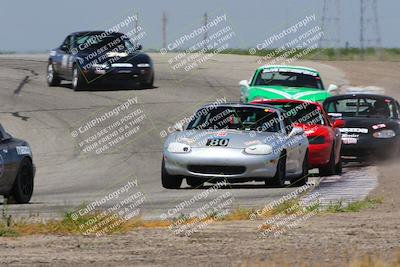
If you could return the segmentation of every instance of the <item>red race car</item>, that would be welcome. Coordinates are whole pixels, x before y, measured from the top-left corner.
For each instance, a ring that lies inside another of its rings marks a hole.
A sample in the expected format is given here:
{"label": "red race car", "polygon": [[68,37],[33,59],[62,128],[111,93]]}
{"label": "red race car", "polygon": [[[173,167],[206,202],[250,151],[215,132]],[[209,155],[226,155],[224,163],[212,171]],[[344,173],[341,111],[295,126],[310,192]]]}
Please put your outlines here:
{"label": "red race car", "polygon": [[314,102],[296,100],[282,99],[277,100],[259,99],[251,102],[255,104],[268,104],[282,109],[286,111],[284,114],[290,118],[293,123],[303,128],[309,140],[309,168],[319,168],[319,172],[321,176],[325,176],[330,175],[342,173],[341,148],[342,143],[340,130],[338,128],[344,127],[345,122],[342,120],[337,120],[333,123],[331,122],[322,105],[318,103]]}

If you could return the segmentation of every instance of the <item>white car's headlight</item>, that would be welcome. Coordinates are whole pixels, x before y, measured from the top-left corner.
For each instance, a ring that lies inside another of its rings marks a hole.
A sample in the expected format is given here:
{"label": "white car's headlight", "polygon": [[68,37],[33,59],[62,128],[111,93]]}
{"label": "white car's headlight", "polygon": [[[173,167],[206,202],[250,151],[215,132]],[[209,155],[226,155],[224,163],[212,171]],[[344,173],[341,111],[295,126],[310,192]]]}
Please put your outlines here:
{"label": "white car's headlight", "polygon": [[273,152],[273,148],[269,145],[254,145],[247,147],[245,150],[246,153],[250,154],[261,155],[265,155],[270,154]]}
{"label": "white car's headlight", "polygon": [[182,143],[174,142],[169,144],[167,150],[172,153],[187,153],[191,151],[191,147],[188,145]]}
{"label": "white car's headlight", "polygon": [[373,137],[378,138],[391,138],[396,136],[395,132],[392,130],[383,130],[373,133]]}
{"label": "white car's headlight", "polygon": [[150,64],[148,63],[141,63],[137,64],[137,67],[150,67]]}

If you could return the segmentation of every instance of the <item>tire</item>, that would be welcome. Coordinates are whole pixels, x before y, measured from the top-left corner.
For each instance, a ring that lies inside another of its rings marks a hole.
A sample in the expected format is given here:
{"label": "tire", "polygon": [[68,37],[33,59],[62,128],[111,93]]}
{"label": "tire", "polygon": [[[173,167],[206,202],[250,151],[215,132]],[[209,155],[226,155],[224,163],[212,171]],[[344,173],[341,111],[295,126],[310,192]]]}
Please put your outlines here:
{"label": "tire", "polygon": [[187,184],[193,188],[197,188],[202,187],[204,183],[201,179],[197,178],[186,178],[186,180]]}
{"label": "tire", "polygon": [[163,158],[162,162],[162,166],[161,175],[162,186],[167,189],[179,189],[182,183],[182,178],[178,176],[169,175],[166,170],[165,167],[165,162]]}
{"label": "tire", "polygon": [[336,172],[335,156],[335,152],[334,147],[333,145],[331,152],[329,161],[326,166],[319,168],[319,172],[320,176],[325,176],[334,175]]}
{"label": "tire", "polygon": [[80,70],[75,64],[72,71],[72,87],[74,91],[78,91],[83,89],[85,84],[85,79]]}
{"label": "tire", "polygon": [[284,187],[285,186],[286,176],[286,157],[285,153],[282,153],[278,161],[276,173],[273,178],[270,178],[265,180],[265,184],[268,186],[280,187]]}
{"label": "tire", "polygon": [[302,167],[302,172],[300,177],[296,179],[293,183],[294,186],[302,186],[306,184],[308,180],[309,172],[309,164],[308,166],[309,158],[309,153],[307,149],[303,162]]}
{"label": "tire", "polygon": [[55,72],[54,69],[52,62],[49,62],[47,68],[47,74],[46,78],[48,86],[52,87],[55,86],[59,86],[61,82],[61,80]]}
{"label": "tire", "polygon": [[154,80],[154,73],[153,73],[151,78],[149,82],[140,82],[140,84],[141,88],[145,89],[149,89],[153,88]]}
{"label": "tire", "polygon": [[13,186],[11,193],[8,197],[8,203],[24,204],[29,203],[33,192],[34,183],[34,179],[33,166],[31,160],[27,158],[24,158],[21,163],[20,168]]}
{"label": "tire", "polygon": [[339,175],[343,174],[342,173],[343,164],[341,156],[339,156],[339,160],[337,164],[335,166],[335,174]]}

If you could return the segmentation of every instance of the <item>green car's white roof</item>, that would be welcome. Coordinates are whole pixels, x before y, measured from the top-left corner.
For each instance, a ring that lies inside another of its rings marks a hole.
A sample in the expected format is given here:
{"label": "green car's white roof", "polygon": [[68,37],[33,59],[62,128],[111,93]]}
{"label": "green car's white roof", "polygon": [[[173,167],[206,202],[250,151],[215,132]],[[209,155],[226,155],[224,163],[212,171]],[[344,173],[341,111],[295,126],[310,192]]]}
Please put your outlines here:
{"label": "green car's white roof", "polygon": [[302,66],[283,65],[282,65],[266,65],[259,67],[258,70],[268,69],[279,68],[289,69],[300,70],[304,70],[308,71],[313,72],[319,75],[319,72],[317,70],[310,68]]}

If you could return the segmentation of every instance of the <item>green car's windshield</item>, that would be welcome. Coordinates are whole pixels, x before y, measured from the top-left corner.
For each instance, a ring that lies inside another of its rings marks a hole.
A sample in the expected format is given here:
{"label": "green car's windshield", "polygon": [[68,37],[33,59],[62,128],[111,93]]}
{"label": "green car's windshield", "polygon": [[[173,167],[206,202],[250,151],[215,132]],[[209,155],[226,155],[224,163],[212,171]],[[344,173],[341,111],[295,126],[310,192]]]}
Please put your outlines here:
{"label": "green car's windshield", "polygon": [[265,71],[260,71],[255,79],[254,85],[263,86],[273,86],[298,87],[303,87],[319,89],[324,89],[322,82],[319,76],[314,74],[315,75],[306,74],[298,72],[284,71],[267,71],[263,70]]}
{"label": "green car's windshield", "polygon": [[351,117],[376,117],[393,118],[397,117],[394,104],[391,99],[362,97],[359,98],[338,99],[327,103],[325,109],[331,114],[329,115],[336,114],[336,116]]}
{"label": "green car's windshield", "polygon": [[197,111],[187,128],[188,130],[195,129],[199,130],[206,129],[225,129],[248,130],[253,130],[271,132],[276,132],[280,131],[280,125],[278,115],[275,111],[268,109],[248,107],[218,107],[216,108],[204,108]]}

